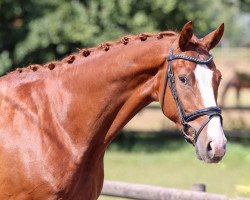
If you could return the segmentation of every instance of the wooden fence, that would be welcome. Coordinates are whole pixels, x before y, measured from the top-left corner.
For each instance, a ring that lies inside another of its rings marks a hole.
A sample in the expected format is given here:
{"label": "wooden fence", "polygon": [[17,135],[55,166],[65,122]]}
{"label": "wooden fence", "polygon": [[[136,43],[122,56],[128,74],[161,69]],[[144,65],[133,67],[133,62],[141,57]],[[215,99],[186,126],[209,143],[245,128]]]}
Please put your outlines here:
{"label": "wooden fence", "polygon": [[[232,110],[239,111],[243,110],[250,111],[250,106],[227,106],[225,107],[219,107],[223,110],[227,110],[234,111]],[[148,109],[161,109],[159,105],[149,105],[145,108]]]}
{"label": "wooden fence", "polygon": [[[107,196],[119,197],[132,199],[143,200],[227,200],[231,199],[224,195],[214,194],[205,192],[184,190],[154,186],[145,185],[141,184],[134,184],[121,182],[109,181],[104,181],[103,189],[101,194]],[[246,198],[241,198],[239,197],[235,200],[250,200],[250,199]],[[197,186],[196,186],[192,188],[197,188]]]}

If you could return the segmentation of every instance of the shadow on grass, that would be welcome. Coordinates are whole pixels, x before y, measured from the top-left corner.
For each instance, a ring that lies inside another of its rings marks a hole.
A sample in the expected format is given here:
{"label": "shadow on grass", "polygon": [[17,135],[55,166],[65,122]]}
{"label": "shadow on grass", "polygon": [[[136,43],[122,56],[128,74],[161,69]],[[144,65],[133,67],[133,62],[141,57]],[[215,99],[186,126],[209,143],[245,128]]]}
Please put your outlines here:
{"label": "shadow on grass", "polygon": [[[125,131],[123,130],[113,141],[108,148],[108,150],[126,151],[129,152],[157,152],[169,150],[167,151],[174,151],[182,149],[180,148],[185,148],[192,147],[192,145],[186,142],[178,131],[147,132]],[[250,137],[244,137],[235,135],[230,132],[226,132],[226,136],[229,142],[234,143],[239,143],[244,146],[250,146]]]}
{"label": "shadow on grass", "polygon": [[178,150],[181,148],[183,148],[188,145],[180,134],[181,133],[173,132],[168,132],[166,135],[166,132],[146,132],[141,133],[137,132],[132,132],[122,131],[114,140],[109,147],[108,150],[112,150],[129,151],[127,152],[134,151],[152,152],[167,151],[165,150],[173,151]]}

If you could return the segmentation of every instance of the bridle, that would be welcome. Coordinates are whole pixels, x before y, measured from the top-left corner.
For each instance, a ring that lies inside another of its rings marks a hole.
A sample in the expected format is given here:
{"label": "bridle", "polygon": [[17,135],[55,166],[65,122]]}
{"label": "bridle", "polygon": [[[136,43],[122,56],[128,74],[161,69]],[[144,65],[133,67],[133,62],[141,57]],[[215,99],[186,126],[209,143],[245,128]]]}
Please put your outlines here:
{"label": "bridle", "polygon": [[[169,55],[167,59],[168,63],[168,66],[165,75],[162,96],[162,111],[164,111],[164,102],[167,84],[169,81],[169,86],[171,91],[178,110],[178,114],[182,127],[182,133],[186,141],[195,145],[196,142],[201,132],[213,117],[218,116],[220,119],[222,125],[222,119],[221,110],[218,106],[213,107],[209,107],[202,109],[200,109],[189,114],[185,113],[180,101],[179,100],[174,77],[174,73],[171,64],[172,61],[178,59],[182,59],[193,62],[199,64],[206,64],[210,63],[213,59],[212,55],[208,55],[210,56],[208,58],[204,60],[196,58],[181,54],[173,54],[173,49],[171,49]],[[194,120],[204,115],[208,116],[208,119],[204,121],[198,130],[197,130],[190,125],[189,122]],[[188,132],[192,131],[192,135],[188,135],[187,130]]]}

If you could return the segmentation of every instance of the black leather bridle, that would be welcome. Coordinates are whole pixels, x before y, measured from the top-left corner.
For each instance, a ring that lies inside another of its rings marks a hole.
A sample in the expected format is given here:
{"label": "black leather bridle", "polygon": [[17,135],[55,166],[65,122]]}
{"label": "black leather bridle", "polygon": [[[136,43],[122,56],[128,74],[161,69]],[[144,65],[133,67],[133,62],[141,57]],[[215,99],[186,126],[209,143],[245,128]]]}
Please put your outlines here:
{"label": "black leather bridle", "polygon": [[[213,107],[209,107],[195,111],[189,114],[185,114],[184,110],[179,100],[178,95],[176,88],[173,69],[172,70],[171,62],[174,60],[178,59],[182,59],[193,62],[199,64],[206,64],[210,63],[213,59],[212,54],[211,56],[210,54],[208,58],[204,60],[196,58],[181,54],[173,54],[173,49],[171,49],[167,60],[168,62],[168,66],[165,74],[163,90],[162,95],[162,110],[164,113],[164,102],[167,84],[169,81],[169,86],[173,96],[175,102],[177,107],[178,113],[179,118],[182,125],[182,133],[186,141],[195,145],[196,142],[201,132],[213,117],[218,116],[220,117],[221,124],[222,122],[221,110],[218,106]],[[194,120],[204,115],[208,116],[208,119],[204,121],[198,130],[197,130],[190,125],[189,122]],[[192,136],[188,134],[187,131],[192,132]]]}

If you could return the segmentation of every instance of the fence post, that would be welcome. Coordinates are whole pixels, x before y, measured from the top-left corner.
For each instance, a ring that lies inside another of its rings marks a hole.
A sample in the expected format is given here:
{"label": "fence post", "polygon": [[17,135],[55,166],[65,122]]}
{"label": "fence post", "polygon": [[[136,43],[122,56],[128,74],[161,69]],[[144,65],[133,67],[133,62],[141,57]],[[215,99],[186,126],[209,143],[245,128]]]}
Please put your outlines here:
{"label": "fence post", "polygon": [[193,184],[191,190],[194,191],[206,192],[206,185],[201,183],[195,183],[197,184]]}

